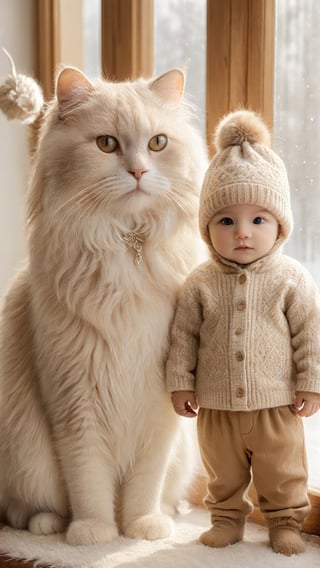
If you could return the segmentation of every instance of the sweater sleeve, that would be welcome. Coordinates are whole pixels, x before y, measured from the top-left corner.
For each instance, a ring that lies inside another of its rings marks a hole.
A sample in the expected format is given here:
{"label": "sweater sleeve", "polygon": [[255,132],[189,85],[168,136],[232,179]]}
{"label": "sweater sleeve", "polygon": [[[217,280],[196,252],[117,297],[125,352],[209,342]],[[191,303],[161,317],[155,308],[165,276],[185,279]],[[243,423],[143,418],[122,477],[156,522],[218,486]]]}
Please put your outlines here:
{"label": "sweater sleeve", "polygon": [[310,274],[303,270],[290,302],[287,312],[287,316],[291,333],[291,340],[293,351],[293,357],[296,368],[296,391],[303,392],[320,393],[320,299],[319,292],[315,283]]}
{"label": "sweater sleeve", "polygon": [[199,298],[199,292],[193,281],[189,279],[182,288],[176,311],[171,330],[171,342],[166,370],[167,388],[169,392],[184,390],[195,391],[195,374],[199,344],[199,333],[202,322],[202,307]]}

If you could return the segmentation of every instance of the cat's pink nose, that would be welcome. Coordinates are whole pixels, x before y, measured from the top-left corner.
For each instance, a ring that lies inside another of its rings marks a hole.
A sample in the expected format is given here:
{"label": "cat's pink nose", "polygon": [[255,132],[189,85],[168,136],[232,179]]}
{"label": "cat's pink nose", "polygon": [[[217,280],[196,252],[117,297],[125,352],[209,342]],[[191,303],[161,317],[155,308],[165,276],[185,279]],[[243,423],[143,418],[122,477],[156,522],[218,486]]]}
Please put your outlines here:
{"label": "cat's pink nose", "polygon": [[132,174],[135,178],[135,179],[139,181],[142,177],[142,175],[148,172],[148,170],[138,169],[134,170],[128,170],[128,173]]}

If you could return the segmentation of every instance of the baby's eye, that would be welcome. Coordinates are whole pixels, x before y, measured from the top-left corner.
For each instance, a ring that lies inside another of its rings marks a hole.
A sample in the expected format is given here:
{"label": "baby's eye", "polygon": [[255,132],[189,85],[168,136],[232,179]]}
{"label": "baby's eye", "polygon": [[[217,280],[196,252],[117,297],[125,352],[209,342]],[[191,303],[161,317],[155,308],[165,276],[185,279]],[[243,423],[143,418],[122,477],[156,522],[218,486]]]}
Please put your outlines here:
{"label": "baby's eye", "polygon": [[168,142],[168,139],[166,135],[162,134],[160,134],[153,136],[149,141],[148,146],[150,150],[157,152],[163,150],[166,146]]}
{"label": "baby's eye", "polygon": [[106,153],[111,153],[117,150],[119,146],[119,144],[116,138],[110,135],[101,135],[103,136],[98,136],[96,139],[97,146],[98,146],[100,150]]}
{"label": "baby's eye", "polygon": [[263,218],[258,216],[259,217],[256,217],[253,221],[254,224],[263,224],[264,221]]}
{"label": "baby's eye", "polygon": [[222,219],[220,220],[222,221],[220,221],[222,225],[233,225],[233,219],[231,218],[226,217]]}

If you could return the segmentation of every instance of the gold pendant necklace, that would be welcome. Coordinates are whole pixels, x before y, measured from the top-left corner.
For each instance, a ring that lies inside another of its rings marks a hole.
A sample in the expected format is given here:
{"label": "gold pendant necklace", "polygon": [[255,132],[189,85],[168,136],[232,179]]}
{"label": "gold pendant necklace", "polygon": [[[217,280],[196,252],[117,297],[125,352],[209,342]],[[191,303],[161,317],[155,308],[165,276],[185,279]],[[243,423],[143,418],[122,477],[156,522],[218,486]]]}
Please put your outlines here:
{"label": "gold pendant necklace", "polygon": [[128,248],[133,248],[136,254],[135,255],[135,263],[138,267],[143,261],[142,252],[142,244],[144,243],[144,239],[140,236],[133,232],[128,232],[130,233],[123,234],[122,239],[124,241]]}

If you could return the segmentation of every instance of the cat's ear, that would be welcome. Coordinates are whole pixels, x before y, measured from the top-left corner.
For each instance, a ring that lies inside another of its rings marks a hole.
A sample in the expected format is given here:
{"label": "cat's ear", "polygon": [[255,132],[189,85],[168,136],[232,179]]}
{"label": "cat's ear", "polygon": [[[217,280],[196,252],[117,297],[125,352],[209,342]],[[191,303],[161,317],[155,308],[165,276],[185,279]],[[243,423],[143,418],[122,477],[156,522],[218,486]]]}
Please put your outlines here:
{"label": "cat's ear", "polygon": [[182,69],[174,69],[162,75],[153,81],[151,85],[151,89],[158,95],[162,98],[169,101],[178,101],[182,96],[184,91],[185,79],[185,75]]}
{"label": "cat's ear", "polygon": [[63,118],[70,113],[89,97],[94,87],[83,73],[76,68],[70,67],[66,67],[58,75],[56,83],[56,94],[61,118]]}

